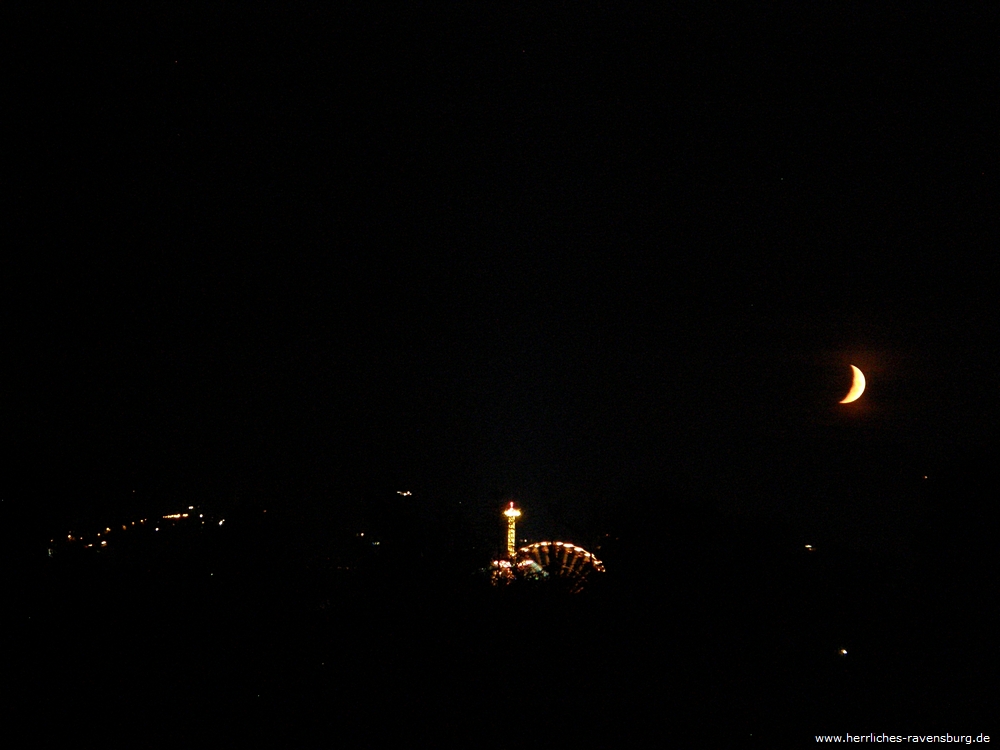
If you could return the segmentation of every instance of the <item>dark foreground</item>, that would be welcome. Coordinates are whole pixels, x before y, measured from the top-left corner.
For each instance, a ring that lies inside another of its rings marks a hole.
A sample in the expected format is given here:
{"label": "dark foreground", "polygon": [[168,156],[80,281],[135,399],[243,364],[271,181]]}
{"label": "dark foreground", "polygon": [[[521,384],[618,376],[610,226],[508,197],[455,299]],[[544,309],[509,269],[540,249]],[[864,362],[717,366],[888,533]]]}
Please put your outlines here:
{"label": "dark foreground", "polygon": [[769,746],[782,739],[806,740],[819,733],[990,732],[985,723],[997,648],[988,627],[995,610],[981,556],[941,529],[940,549],[921,558],[899,576],[825,552],[783,547],[762,528],[735,525],[710,531],[693,525],[662,537],[655,555],[651,543],[624,545],[605,577],[574,598],[549,590],[490,590],[432,555],[349,572],[313,564],[289,552],[295,529],[234,519],[224,530],[184,539],[143,554],[38,559],[14,583],[7,657],[17,716],[43,731],[68,731],[80,738],[121,734],[131,747],[195,730],[277,746],[319,745],[343,738],[366,743],[403,733],[417,742],[456,741],[488,745],[551,738],[584,738],[602,745],[629,746],[656,737]]}

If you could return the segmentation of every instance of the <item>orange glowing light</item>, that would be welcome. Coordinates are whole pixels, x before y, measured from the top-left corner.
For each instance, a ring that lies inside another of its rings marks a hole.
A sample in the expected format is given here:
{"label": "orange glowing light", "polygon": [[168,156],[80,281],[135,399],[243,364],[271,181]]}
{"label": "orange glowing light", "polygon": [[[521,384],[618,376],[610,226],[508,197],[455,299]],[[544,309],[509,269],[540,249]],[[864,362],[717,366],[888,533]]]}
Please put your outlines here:
{"label": "orange glowing light", "polygon": [[861,370],[854,365],[850,365],[853,372],[853,380],[852,385],[848,393],[840,403],[843,404],[851,403],[860,398],[864,391],[866,386],[866,382],[865,377]]}

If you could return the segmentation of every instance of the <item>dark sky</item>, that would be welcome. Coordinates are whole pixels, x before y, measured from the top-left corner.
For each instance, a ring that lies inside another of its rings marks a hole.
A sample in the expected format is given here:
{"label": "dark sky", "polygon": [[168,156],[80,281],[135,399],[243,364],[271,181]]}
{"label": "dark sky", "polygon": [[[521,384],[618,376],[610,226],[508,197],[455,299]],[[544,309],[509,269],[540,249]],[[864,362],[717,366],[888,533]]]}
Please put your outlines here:
{"label": "dark sky", "polygon": [[[44,521],[120,510],[132,489],[169,496],[255,494],[310,508],[330,508],[374,487],[403,488],[476,504],[485,518],[507,497],[518,497],[546,526],[588,536],[615,522],[633,528],[683,505],[813,524],[829,510],[788,504],[817,484],[839,498],[866,479],[897,488],[928,466],[957,465],[995,438],[997,119],[988,63],[975,42],[940,46],[928,23],[872,18],[803,19],[805,36],[786,36],[774,18],[654,18],[592,4],[549,15],[519,6],[335,18],[320,7],[295,11],[219,7],[196,12],[54,21],[30,44],[19,73],[27,104],[14,158],[17,192],[4,281],[8,337],[4,409],[12,460],[4,493]],[[849,385],[849,362],[866,370],[870,391],[848,415],[835,406]]]}

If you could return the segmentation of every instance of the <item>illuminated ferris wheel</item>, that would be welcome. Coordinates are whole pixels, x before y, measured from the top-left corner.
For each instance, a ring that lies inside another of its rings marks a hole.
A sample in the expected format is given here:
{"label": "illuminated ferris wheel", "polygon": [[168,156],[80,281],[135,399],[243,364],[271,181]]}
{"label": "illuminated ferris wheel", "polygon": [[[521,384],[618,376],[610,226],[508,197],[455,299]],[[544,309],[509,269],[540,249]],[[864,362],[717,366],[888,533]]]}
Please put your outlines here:
{"label": "illuminated ferris wheel", "polygon": [[605,572],[604,564],[595,556],[583,548],[569,542],[555,541],[546,541],[534,543],[516,550],[513,543],[516,519],[521,515],[512,502],[504,514],[508,519],[507,548],[507,558],[492,561],[490,571],[494,585],[504,585],[520,580],[536,582],[547,581],[558,584],[570,593],[577,593],[582,590],[587,580],[592,574]]}
{"label": "illuminated ferris wheel", "polygon": [[518,549],[518,567],[538,577],[559,579],[565,582],[570,593],[576,593],[581,590],[589,576],[594,573],[603,573],[605,569],[603,563],[595,556],[583,548],[567,542],[555,541],[543,541]]}

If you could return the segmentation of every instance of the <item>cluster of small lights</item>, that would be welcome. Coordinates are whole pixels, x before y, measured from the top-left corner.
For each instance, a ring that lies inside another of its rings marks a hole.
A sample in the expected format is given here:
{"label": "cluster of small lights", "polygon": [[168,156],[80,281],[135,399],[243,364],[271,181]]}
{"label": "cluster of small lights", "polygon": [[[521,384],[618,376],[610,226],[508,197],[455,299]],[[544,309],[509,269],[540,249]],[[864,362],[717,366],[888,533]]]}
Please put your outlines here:
{"label": "cluster of small lights", "polygon": [[491,581],[494,586],[508,584],[514,581],[515,577],[511,562],[505,559],[499,559],[491,561],[490,573]]}
{"label": "cluster of small lights", "polygon": [[[86,535],[82,534],[75,535],[71,530],[66,537],[67,542],[81,542],[86,541]],[[106,526],[103,530],[95,533],[93,536],[99,539],[108,535],[112,532],[111,526]],[[128,524],[122,524],[121,528],[124,532],[136,526],[137,521],[133,521]],[[97,546],[106,547],[107,543],[106,539],[102,539]],[[83,544],[84,548],[89,548],[95,546],[94,542]],[[138,522],[140,526],[145,524],[148,519],[140,519]],[[50,539],[51,544],[55,544],[55,539]]]}
{"label": "cluster of small lights", "polygon": [[[104,537],[112,533],[112,527],[107,526],[102,530],[93,535],[97,541],[88,542],[85,535],[68,532],[66,538],[67,542],[86,542],[82,548],[92,548],[96,546],[100,548],[107,547],[109,542]],[[162,520],[176,521],[190,518],[191,514],[184,512],[162,515]],[[144,518],[137,521],[121,524],[121,530],[126,531],[138,524],[143,527],[149,519]],[[204,526],[204,514],[199,514],[198,517]],[[49,547],[49,556],[53,556],[53,548]],[[220,519],[217,524],[222,526],[225,519]],[[194,510],[196,506],[188,506],[188,510]],[[50,543],[54,545],[56,540],[51,538]],[[156,527],[154,531],[159,531],[160,527]]]}
{"label": "cluster of small lights", "polygon": [[410,491],[397,491],[397,494],[403,496],[412,496],[412,492]]}

